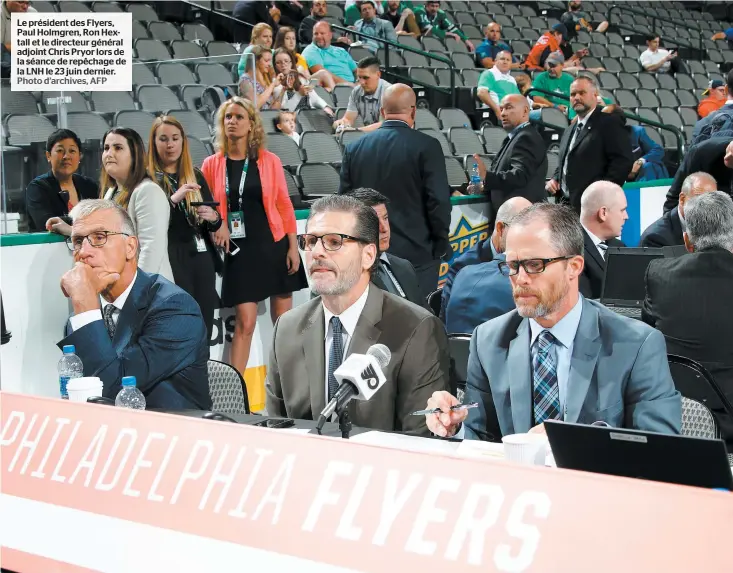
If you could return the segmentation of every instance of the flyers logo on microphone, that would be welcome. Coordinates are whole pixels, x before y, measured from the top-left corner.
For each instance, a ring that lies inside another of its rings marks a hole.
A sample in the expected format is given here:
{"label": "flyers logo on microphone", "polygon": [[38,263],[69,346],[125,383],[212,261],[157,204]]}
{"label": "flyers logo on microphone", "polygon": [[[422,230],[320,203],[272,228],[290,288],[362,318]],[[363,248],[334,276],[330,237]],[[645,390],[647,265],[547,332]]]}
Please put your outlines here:
{"label": "flyers logo on microphone", "polygon": [[373,366],[374,365],[369,364],[366,369],[362,372],[361,376],[363,380],[367,382],[367,386],[372,390],[376,389],[378,386],[378,378]]}

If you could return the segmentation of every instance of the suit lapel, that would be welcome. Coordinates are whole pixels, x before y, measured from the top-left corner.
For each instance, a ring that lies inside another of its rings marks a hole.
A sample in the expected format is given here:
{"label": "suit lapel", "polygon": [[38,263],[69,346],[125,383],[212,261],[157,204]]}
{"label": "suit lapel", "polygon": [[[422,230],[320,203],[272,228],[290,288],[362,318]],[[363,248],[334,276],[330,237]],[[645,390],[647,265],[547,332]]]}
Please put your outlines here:
{"label": "suit lapel", "polygon": [[113,340],[113,346],[119,351],[128,346],[132,337],[136,330],[140,327],[142,322],[139,317],[148,306],[148,298],[147,296],[153,281],[150,275],[138,269],[136,279],[128,297],[119,315]]}
{"label": "suit lapel", "polygon": [[684,245],[683,231],[682,226],[682,222],[680,218],[678,208],[674,208],[670,213],[670,221],[673,233],[675,238],[679,240],[681,238]]}
{"label": "suit lapel", "polygon": [[584,228],[583,232],[585,244],[585,252],[590,254],[591,258],[595,261],[602,271],[605,269],[605,261],[601,256],[597,248]]}
{"label": "suit lapel", "polygon": [[599,316],[595,307],[584,298],[581,317],[576,335],[574,340],[569,377],[565,395],[565,422],[577,423],[593,377],[601,346],[598,324]]}
{"label": "suit lapel", "polygon": [[[520,433],[528,431],[532,426],[533,406],[530,355],[530,344],[529,323],[528,319],[523,319],[518,326],[515,338],[510,341],[506,364],[512,364],[511,371],[506,371],[509,381],[511,404],[511,411],[514,433]],[[509,370],[508,366],[504,367]]]}
{"label": "suit lapel", "polygon": [[365,306],[359,318],[344,359],[353,353],[360,354],[365,354],[369,348],[378,341],[381,334],[381,330],[376,325],[381,321],[384,296],[382,289],[370,287]]}
{"label": "suit lapel", "polygon": [[504,140],[500,149],[495,157],[494,161],[492,163],[492,172],[496,172],[501,164],[502,158],[510,144],[511,140],[509,136],[507,135]]}
{"label": "suit lapel", "polygon": [[307,320],[301,333],[301,337],[310,395],[311,410],[314,419],[325,407],[325,379],[326,375],[325,364],[325,354],[324,350],[325,338],[324,313],[322,304],[319,297],[313,310]]}

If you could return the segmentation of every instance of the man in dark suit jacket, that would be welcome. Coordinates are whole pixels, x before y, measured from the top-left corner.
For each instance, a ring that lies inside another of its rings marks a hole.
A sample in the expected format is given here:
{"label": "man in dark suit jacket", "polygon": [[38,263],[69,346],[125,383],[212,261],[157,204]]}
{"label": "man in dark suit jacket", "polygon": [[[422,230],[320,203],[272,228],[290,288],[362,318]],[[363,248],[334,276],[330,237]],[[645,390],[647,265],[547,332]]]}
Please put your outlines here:
{"label": "man in dark suit jacket", "polygon": [[373,208],[379,218],[379,244],[380,256],[377,267],[372,275],[372,282],[381,289],[398,296],[420,306],[426,307],[426,301],[421,299],[418,281],[414,268],[410,262],[387,252],[390,245],[390,225],[387,207],[389,199],[375,190],[366,188],[360,188],[347,193],[352,197]]}
{"label": "man in dark suit jacket", "polygon": [[595,299],[600,299],[605,271],[605,253],[608,247],[613,246],[624,247],[624,243],[617,239],[621,234],[624,223],[628,218],[626,197],[622,188],[614,183],[606,181],[599,181],[590,185],[582,195],[580,220],[583,229],[584,241],[584,268],[579,280],[580,293],[588,298]]}
{"label": "man in dark suit jacket", "polygon": [[611,114],[604,114],[597,106],[598,87],[595,79],[585,76],[577,78],[571,85],[570,94],[570,102],[577,115],[575,122],[565,130],[561,141],[558,165],[552,178],[547,184],[546,189],[564,202],[568,203],[579,214],[581,197],[585,189],[593,182],[603,180],[623,185],[633,165],[633,159],[629,135],[624,126]]}
{"label": "man in dark suit jacket", "polygon": [[[146,397],[147,407],[174,409],[211,409],[211,401],[208,384],[207,363],[209,352],[206,328],[199,307],[190,295],[159,275],[145,273],[137,267],[138,243],[133,224],[126,211],[113,202],[99,199],[82,201],[70,212],[73,222],[70,243],[74,250],[75,266],[61,278],[61,288],[72,304],[74,313],[69,322],[71,332],[57,346],[73,345],[83,364],[85,376],[98,376],[103,382],[103,397],[114,399],[120,390],[122,376],[136,376],[138,387]],[[100,295],[104,309],[100,311]]]}
{"label": "man in dark suit jacket", "polygon": [[733,142],[728,138],[712,138],[690,148],[685,155],[683,160],[667,193],[664,208],[664,213],[671,211],[677,206],[684,182],[690,174],[701,172],[711,175],[717,183],[715,188],[733,196]]}
{"label": "man in dark suit jacket", "polygon": [[662,217],[650,225],[643,233],[640,240],[640,247],[658,247],[684,245],[683,239],[685,208],[686,202],[691,198],[704,193],[717,190],[717,182],[713,176],[704,172],[697,172],[689,175],[684,179],[679,197],[679,203],[670,211],[665,212]]}
{"label": "man in dark suit jacket", "polygon": [[479,155],[474,155],[483,183],[484,192],[490,197],[492,215],[496,214],[503,203],[512,197],[521,196],[533,203],[540,202],[546,199],[545,184],[545,177],[547,170],[546,146],[542,137],[529,122],[529,108],[526,97],[517,94],[511,94],[504,97],[500,105],[502,126],[508,133],[491,165],[491,169],[487,171]]}
{"label": "man in dark suit jacket", "polygon": [[[660,258],[650,262],[646,275],[646,296],[642,310],[642,319],[665,334],[668,353],[680,355],[697,361],[707,368],[728,398],[733,401],[733,309],[730,302],[731,286],[733,282],[733,201],[724,193],[717,191],[692,198],[687,202],[685,243],[690,254],[674,258]],[[733,420],[721,411],[714,411],[727,442],[733,446]]]}
{"label": "man in dark suit jacket", "polygon": [[340,193],[359,187],[373,188],[386,196],[391,200],[390,214],[392,235],[390,251],[399,257],[409,260],[415,268],[420,286],[421,298],[425,298],[437,288],[440,260],[449,252],[450,192],[442,149],[437,140],[413,128],[416,109],[413,89],[403,84],[394,84],[386,89],[383,97],[381,113],[385,120],[381,128],[358,139],[345,148],[342,160]]}

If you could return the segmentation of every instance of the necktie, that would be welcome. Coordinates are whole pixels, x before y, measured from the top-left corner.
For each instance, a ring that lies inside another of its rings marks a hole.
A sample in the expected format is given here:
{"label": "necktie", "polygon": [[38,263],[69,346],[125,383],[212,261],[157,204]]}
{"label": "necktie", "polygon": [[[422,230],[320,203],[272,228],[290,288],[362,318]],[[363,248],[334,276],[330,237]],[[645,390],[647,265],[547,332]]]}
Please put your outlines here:
{"label": "necktie", "polygon": [[103,316],[104,322],[109,334],[110,338],[113,339],[116,331],[116,326],[114,322],[113,317],[116,307],[112,304],[107,304],[103,311]]}
{"label": "necktie", "polygon": [[328,368],[328,402],[332,399],[338,388],[338,383],[334,375],[335,370],[340,366],[343,360],[343,328],[339,318],[334,316],[330,319],[330,323],[332,334],[332,342],[330,352]]}
{"label": "necktie", "polygon": [[552,351],[555,338],[549,331],[543,330],[535,341],[536,353],[533,359],[533,399],[535,424],[539,424],[549,419],[558,419],[560,415],[559,387],[558,383],[556,357]]}
{"label": "necktie", "polygon": [[608,248],[608,243],[607,245],[606,241],[601,241],[597,246],[602,257],[605,261],[606,252]]}

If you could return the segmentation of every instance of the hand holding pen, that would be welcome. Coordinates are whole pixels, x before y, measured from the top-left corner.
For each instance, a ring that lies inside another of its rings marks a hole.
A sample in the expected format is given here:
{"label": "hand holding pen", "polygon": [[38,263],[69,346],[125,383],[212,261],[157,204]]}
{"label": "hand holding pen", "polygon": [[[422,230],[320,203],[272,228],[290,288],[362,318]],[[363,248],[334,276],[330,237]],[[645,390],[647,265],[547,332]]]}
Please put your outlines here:
{"label": "hand holding pen", "polygon": [[427,410],[432,413],[426,413],[426,422],[429,430],[436,435],[443,437],[452,437],[456,433],[467,416],[469,407],[477,407],[471,404],[467,405],[462,405],[457,398],[444,391],[434,392],[427,402]]}

